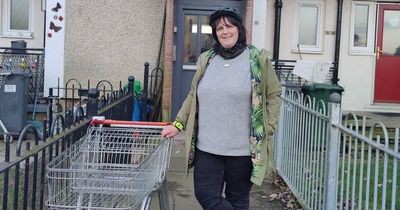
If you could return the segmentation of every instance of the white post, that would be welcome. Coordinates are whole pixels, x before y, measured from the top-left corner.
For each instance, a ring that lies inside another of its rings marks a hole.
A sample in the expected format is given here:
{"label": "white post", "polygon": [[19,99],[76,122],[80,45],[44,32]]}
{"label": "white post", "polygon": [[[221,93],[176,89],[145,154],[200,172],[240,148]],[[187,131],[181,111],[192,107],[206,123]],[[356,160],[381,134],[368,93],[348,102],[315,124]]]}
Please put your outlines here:
{"label": "white post", "polygon": [[[277,135],[276,139],[276,142],[274,142],[276,149],[275,160],[276,158],[276,169],[279,171],[281,164],[281,156],[283,139],[283,135],[284,119],[284,113],[285,103],[282,99],[282,101],[280,109],[279,122],[277,132],[276,130],[275,135]],[[282,86],[282,89],[281,98],[283,98],[285,97],[286,87]]]}
{"label": "white post", "polygon": [[252,44],[257,47],[260,48],[266,48],[266,40],[268,35],[270,34],[266,33],[267,12],[268,14],[267,0],[254,0],[253,3],[253,13],[252,34]]}
{"label": "white post", "polygon": [[66,0],[46,0],[46,34],[44,34],[46,39],[45,52],[45,60],[44,91],[45,96],[48,96],[50,87],[58,87],[58,79],[60,79],[60,87],[63,87],[64,81],[64,63],[65,33],[65,23],[66,19],[65,14]]}
{"label": "white post", "polygon": [[338,127],[341,123],[341,109],[340,107],[341,95],[337,93],[333,93],[330,95],[329,112],[329,129],[327,141],[327,170],[325,176],[325,186],[324,209],[336,209],[337,201],[337,183],[338,163],[339,153],[340,132]]}

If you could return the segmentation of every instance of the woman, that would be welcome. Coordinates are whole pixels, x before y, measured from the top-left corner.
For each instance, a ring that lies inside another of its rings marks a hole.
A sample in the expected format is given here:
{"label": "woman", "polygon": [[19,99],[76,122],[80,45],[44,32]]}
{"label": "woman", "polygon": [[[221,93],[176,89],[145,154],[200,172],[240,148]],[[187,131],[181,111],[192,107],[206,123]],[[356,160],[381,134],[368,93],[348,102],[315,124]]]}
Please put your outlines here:
{"label": "woman", "polygon": [[[181,130],[186,129],[186,136],[185,140],[188,168],[194,166],[194,189],[196,198],[204,209],[227,210],[249,209],[249,195],[252,183],[261,185],[268,165],[271,160],[268,155],[270,151],[268,141],[276,127],[279,113],[281,87],[265,50],[259,50],[252,46],[246,44],[246,31],[241,18],[234,9],[224,8],[213,13],[210,17],[210,23],[215,43],[212,50],[202,53],[197,62],[197,71],[192,81],[191,89],[172,125],[166,126],[162,133],[162,137],[172,137],[178,134]],[[225,184],[224,198],[222,195]]]}

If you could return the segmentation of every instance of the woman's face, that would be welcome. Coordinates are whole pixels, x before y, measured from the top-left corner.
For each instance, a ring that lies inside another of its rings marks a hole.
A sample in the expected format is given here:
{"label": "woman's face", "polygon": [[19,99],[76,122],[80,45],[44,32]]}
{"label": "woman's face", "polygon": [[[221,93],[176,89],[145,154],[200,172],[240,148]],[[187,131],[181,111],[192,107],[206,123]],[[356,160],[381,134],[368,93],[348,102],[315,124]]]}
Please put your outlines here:
{"label": "woman's face", "polygon": [[227,18],[224,17],[220,20],[219,20],[216,26],[216,33],[218,40],[224,49],[229,49],[235,46],[238,40],[239,33],[238,29],[235,25],[231,24]]}

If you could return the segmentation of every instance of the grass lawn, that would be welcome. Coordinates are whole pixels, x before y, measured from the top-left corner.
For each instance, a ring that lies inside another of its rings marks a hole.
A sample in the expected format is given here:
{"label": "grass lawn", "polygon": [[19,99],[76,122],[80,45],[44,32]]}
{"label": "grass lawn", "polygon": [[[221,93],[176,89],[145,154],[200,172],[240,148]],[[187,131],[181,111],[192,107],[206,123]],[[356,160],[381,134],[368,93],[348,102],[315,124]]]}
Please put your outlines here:
{"label": "grass lawn", "polygon": [[[400,161],[397,161],[397,176],[393,176],[395,161],[397,160],[392,157],[388,156],[388,160],[385,167],[383,154],[381,151],[379,158],[376,158],[376,153],[372,151],[371,160],[372,161],[368,162],[367,150],[364,153],[364,161],[362,162],[359,154],[355,166],[353,156],[350,160],[350,168],[349,165],[348,155],[343,162],[343,155],[340,159],[338,181],[338,204],[342,200],[341,209],[351,209],[353,201],[354,203],[354,208],[369,209],[374,209],[374,207],[379,209],[391,209],[392,202],[396,203],[394,209],[400,209],[400,183]],[[395,181],[395,189],[396,195],[392,199],[393,187]],[[386,182],[384,180],[384,174],[385,168],[387,169]],[[384,186],[386,183],[386,190],[384,190]],[[362,193],[360,195],[360,185]],[[383,201],[385,203],[383,208]],[[368,171],[368,165],[370,168]]]}
{"label": "grass lawn", "polygon": [[[13,209],[14,203],[16,199],[17,205],[17,209],[24,209],[23,206],[26,205],[30,210],[32,207],[32,196],[34,192],[36,193],[35,200],[35,209],[40,209],[40,196],[41,166],[40,162],[38,165],[36,183],[36,188],[33,188],[33,174],[34,170],[33,163],[30,163],[29,168],[27,183],[28,187],[25,193],[24,191],[25,187],[24,188],[25,182],[25,175],[27,174],[25,170],[25,162],[20,164],[19,175],[16,174],[16,169],[17,168],[13,167],[9,169],[8,194],[7,205],[6,209]],[[1,172],[0,177],[0,197],[3,201],[4,188],[5,184],[4,182],[5,174]],[[44,201],[46,201],[47,184],[47,179],[48,178],[44,177]],[[18,178],[19,183],[17,188],[15,182]],[[18,189],[17,197],[18,195],[17,201],[15,194]],[[4,205],[0,202],[0,206]],[[45,203],[44,204],[44,208],[46,207]]]}

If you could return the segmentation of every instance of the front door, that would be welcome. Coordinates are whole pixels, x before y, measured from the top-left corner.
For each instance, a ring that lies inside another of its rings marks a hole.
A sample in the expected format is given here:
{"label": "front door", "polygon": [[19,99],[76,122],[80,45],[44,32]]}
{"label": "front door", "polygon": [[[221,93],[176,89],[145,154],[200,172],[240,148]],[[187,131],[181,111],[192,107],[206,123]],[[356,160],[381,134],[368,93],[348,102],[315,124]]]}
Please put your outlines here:
{"label": "front door", "polygon": [[172,111],[171,116],[173,120],[178,112],[190,89],[192,79],[196,71],[196,65],[197,59],[202,52],[212,48],[213,42],[213,38],[211,32],[211,28],[209,25],[209,15],[216,10],[223,7],[227,7],[236,8],[239,12],[242,4],[242,1],[228,1],[223,1],[207,2],[209,3],[202,5],[202,1],[196,1],[196,3],[188,4],[189,1],[183,1],[185,5],[177,5],[176,16],[176,21],[175,25],[177,25],[175,36],[176,51],[175,53],[176,59],[174,65],[173,76],[172,99]]}
{"label": "front door", "polygon": [[377,38],[376,57],[375,85],[374,98],[374,102],[379,103],[400,103],[400,5],[388,4],[379,5],[378,24]]}

